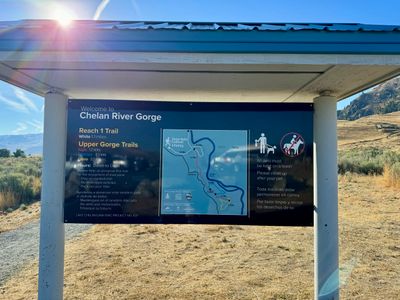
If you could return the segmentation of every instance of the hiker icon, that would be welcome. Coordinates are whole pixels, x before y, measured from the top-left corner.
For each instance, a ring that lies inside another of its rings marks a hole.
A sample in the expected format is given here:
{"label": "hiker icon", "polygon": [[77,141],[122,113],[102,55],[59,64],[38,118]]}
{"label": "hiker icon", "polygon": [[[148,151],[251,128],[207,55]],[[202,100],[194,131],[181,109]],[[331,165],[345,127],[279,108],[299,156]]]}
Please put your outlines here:
{"label": "hiker icon", "polygon": [[304,139],[300,134],[292,132],[290,132],[283,136],[281,140],[281,149],[286,156],[291,157],[296,157],[300,155],[304,151],[305,147],[305,143]]}
{"label": "hiker icon", "polygon": [[257,139],[255,139],[255,147],[260,149],[260,154],[265,154],[266,152],[267,156],[271,151],[273,155],[275,152],[276,146],[272,146],[267,143],[267,138],[265,135],[265,133],[261,133],[261,136]]}

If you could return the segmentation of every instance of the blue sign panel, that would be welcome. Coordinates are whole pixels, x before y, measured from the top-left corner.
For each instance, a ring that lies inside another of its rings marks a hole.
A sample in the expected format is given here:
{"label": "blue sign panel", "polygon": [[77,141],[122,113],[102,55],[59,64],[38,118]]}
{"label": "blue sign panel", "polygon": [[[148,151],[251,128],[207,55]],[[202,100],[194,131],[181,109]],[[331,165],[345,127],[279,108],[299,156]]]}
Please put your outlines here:
{"label": "blue sign panel", "polygon": [[312,104],[211,103],[195,103],[98,100],[70,100],[68,110],[68,126],[64,215],[64,221],[70,223],[187,223],[313,226],[313,219]]}

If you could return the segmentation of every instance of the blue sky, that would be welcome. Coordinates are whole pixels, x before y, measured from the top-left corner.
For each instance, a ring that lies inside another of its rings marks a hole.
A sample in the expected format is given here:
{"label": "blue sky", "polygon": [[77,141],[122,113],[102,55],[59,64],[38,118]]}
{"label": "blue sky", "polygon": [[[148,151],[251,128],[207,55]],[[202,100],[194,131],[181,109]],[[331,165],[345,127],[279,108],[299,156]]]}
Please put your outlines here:
{"label": "blue sky", "polygon": [[[37,0],[0,0],[0,21],[5,21],[27,19],[47,19],[54,18],[55,4],[63,5],[78,19],[123,20],[158,21],[188,21],[251,22],[303,22],[310,23],[314,22],[335,23],[345,22],[351,23],[386,24],[400,24],[400,0],[282,0],[278,1],[266,0],[158,0]],[[43,121],[43,98],[0,81],[0,134],[14,134],[37,133],[42,131]],[[349,103],[352,98],[339,103],[339,109]]]}

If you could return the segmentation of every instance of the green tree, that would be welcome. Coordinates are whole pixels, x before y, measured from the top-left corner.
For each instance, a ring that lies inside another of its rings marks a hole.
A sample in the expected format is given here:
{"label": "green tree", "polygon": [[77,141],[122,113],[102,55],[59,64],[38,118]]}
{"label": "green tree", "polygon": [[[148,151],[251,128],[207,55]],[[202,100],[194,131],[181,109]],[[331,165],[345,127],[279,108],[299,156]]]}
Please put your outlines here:
{"label": "green tree", "polygon": [[10,157],[10,150],[3,148],[1,149],[0,150],[0,157]]}
{"label": "green tree", "polygon": [[25,152],[24,151],[20,149],[16,149],[16,150],[17,151],[13,152],[13,156],[16,157],[20,157],[25,158],[26,156]]}
{"label": "green tree", "polygon": [[398,101],[390,100],[392,101],[388,101],[386,105],[385,105],[383,109],[383,113],[389,113],[393,112],[398,111],[400,110],[400,102]]}

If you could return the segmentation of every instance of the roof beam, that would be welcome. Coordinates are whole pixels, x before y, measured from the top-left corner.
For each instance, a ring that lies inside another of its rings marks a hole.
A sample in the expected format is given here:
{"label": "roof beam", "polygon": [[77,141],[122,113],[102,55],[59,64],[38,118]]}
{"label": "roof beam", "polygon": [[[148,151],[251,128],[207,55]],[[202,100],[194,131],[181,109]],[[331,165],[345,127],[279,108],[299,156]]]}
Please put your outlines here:
{"label": "roof beam", "polygon": [[114,51],[108,52],[92,51],[88,52],[84,51],[60,52],[54,51],[0,51],[0,62],[17,61],[21,63],[34,61],[39,63],[46,62],[88,62],[92,63],[97,62],[120,62],[143,63],[157,63],[161,64],[165,63],[182,64],[235,64],[258,65],[266,64],[307,65],[394,65],[400,66],[400,55],[381,55],[329,54],[273,54],[269,53],[261,54],[247,54],[215,53],[186,53],[142,52],[122,52]]}

